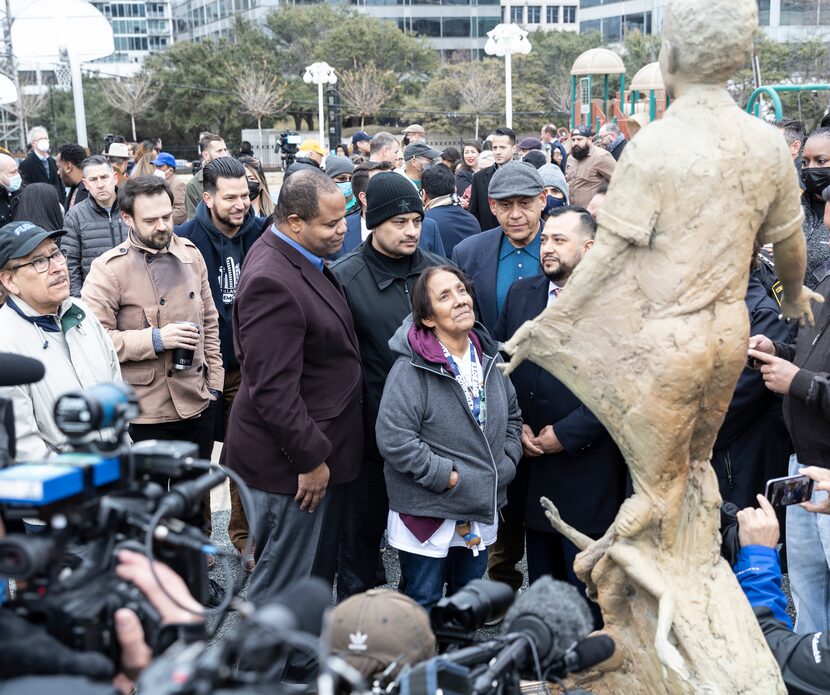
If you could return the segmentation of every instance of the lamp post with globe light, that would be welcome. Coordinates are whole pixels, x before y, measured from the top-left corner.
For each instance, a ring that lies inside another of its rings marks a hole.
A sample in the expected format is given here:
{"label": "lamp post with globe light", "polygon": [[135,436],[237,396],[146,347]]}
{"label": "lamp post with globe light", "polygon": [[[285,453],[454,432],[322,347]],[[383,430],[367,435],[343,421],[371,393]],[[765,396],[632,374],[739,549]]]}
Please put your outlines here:
{"label": "lamp post with globe light", "polygon": [[315,83],[318,87],[318,101],[319,133],[320,145],[325,147],[324,134],[324,118],[323,93],[324,85],[329,84],[334,84],[338,81],[334,68],[325,62],[315,62],[305,68],[303,79],[305,83]]}
{"label": "lamp post with globe light", "polygon": [[[505,57],[505,123],[507,127],[512,127],[512,70],[511,58],[512,54],[528,54],[531,50],[531,44],[527,38],[528,32],[522,29],[517,25],[508,22],[497,25],[493,30],[487,32],[488,39],[484,49],[488,55],[501,56]],[[509,20],[510,9],[508,4],[507,9],[507,19]]]}

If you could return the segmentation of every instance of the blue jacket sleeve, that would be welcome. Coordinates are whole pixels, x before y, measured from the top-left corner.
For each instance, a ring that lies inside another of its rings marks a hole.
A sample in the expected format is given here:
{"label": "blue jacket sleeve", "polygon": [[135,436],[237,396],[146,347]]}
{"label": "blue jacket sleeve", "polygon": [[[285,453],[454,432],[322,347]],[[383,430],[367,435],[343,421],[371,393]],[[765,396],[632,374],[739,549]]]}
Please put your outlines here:
{"label": "blue jacket sleeve", "polygon": [[775,619],[792,629],[792,622],[786,612],[787,599],[782,589],[782,581],[781,570],[778,555],[775,549],[757,545],[741,547],[733,569],[744,593],[753,607],[764,606],[770,609]]}

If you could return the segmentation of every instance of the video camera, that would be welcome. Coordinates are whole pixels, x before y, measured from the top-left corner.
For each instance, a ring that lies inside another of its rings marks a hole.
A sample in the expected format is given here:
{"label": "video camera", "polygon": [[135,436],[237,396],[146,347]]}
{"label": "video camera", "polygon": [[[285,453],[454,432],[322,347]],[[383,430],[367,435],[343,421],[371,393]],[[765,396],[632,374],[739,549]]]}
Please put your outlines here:
{"label": "video camera", "polygon": [[286,130],[279,133],[279,141],[278,148],[281,154],[282,168],[284,172],[294,161],[300,145],[302,141],[302,136],[295,131]]}
{"label": "video camera", "polygon": [[[567,674],[581,671],[610,657],[614,650],[613,641],[605,635],[588,636],[593,627],[593,618],[586,601],[574,586],[543,576],[513,601],[513,590],[507,585],[482,579],[471,582],[455,594],[438,602],[430,614],[433,630],[445,651],[432,659],[407,667],[396,680],[392,690],[409,695],[426,695],[439,690],[447,695],[517,695],[522,692],[519,678],[532,679],[542,682],[564,678]],[[476,631],[506,611],[501,633],[483,641],[475,637]]]}
{"label": "video camera", "polygon": [[[55,405],[54,420],[66,437],[72,451],[45,460],[9,465],[0,470],[0,513],[6,521],[23,519],[30,533],[0,537],[0,575],[17,580],[16,598],[3,606],[32,623],[45,626],[48,632],[74,650],[101,652],[118,664],[119,646],[114,627],[114,612],[123,606],[133,609],[141,620],[148,644],[156,648],[161,623],[157,611],[137,588],[119,578],[115,571],[117,550],[127,547],[162,560],[180,574],[196,599],[204,604],[209,596],[205,554],[218,552],[195,526],[182,521],[201,517],[200,506],[208,491],[223,481],[226,473],[197,458],[197,446],[187,442],[140,442],[130,447],[127,437],[128,424],[139,412],[136,394],[124,384],[102,384],[87,390],[62,396]],[[14,433],[6,431],[5,438],[14,454]],[[234,593],[229,583],[225,606]]]}

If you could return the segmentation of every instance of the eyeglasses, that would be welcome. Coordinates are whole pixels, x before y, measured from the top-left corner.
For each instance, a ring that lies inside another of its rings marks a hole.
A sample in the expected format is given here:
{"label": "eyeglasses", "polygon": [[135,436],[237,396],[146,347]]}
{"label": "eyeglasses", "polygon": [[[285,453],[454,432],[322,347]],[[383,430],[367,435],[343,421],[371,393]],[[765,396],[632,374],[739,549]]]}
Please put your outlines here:
{"label": "eyeglasses", "polygon": [[15,266],[12,270],[16,270],[31,265],[37,273],[43,273],[47,272],[53,259],[58,266],[66,265],[66,257],[63,251],[59,249],[49,256],[36,258],[33,261]]}

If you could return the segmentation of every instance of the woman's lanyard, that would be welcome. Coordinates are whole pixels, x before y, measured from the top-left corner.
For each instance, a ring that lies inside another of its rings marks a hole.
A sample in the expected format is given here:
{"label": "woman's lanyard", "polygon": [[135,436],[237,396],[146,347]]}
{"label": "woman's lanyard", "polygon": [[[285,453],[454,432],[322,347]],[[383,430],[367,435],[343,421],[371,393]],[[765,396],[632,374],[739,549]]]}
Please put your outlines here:
{"label": "woman's lanyard", "polygon": [[462,388],[469,408],[479,427],[483,430],[485,426],[486,418],[485,392],[480,365],[473,343],[469,341],[471,369],[471,384],[461,372],[455,360],[447,348],[441,343],[442,350],[456,380]]}

